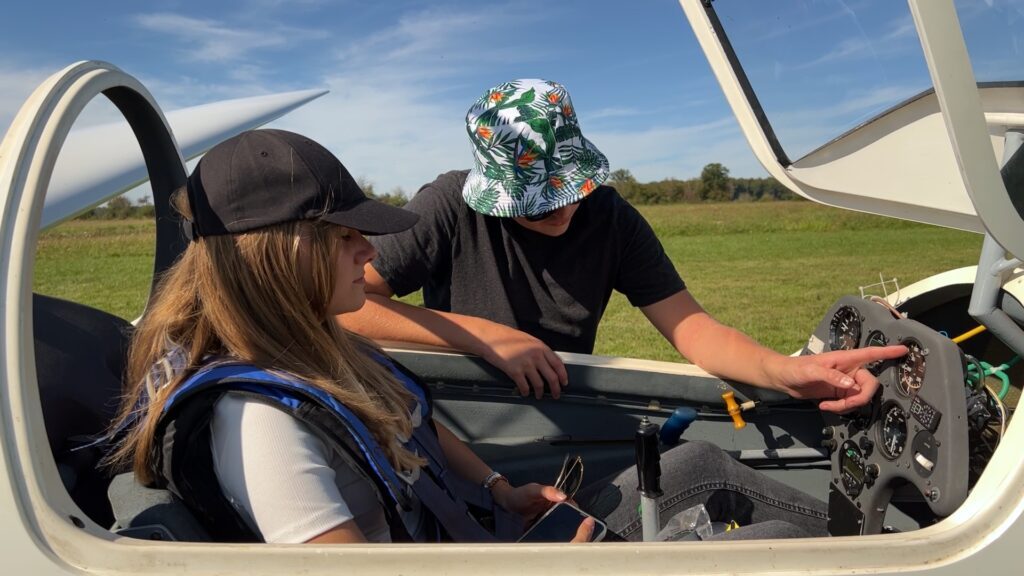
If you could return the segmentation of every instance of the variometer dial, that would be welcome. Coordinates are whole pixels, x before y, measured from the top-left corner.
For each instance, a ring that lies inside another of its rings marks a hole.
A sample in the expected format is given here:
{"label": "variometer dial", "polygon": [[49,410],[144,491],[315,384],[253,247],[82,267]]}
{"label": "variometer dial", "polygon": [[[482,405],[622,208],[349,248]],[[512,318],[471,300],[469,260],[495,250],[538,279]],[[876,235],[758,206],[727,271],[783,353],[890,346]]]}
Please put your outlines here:
{"label": "variometer dial", "polygon": [[836,311],[831,320],[829,330],[829,344],[831,350],[851,350],[858,347],[861,334],[861,321],[859,312],[851,306],[842,306]]}
{"label": "variometer dial", "polygon": [[918,342],[908,339],[902,343],[908,348],[908,352],[900,361],[898,370],[897,389],[902,395],[909,397],[917,392],[923,384],[925,375],[926,363],[925,357],[926,352]]}
{"label": "variometer dial", "polygon": [[874,330],[869,333],[866,340],[866,346],[873,347],[883,347],[888,345],[888,339],[885,334],[878,330]]}
{"label": "variometer dial", "polygon": [[[865,347],[883,347],[888,345],[888,339],[884,333],[878,330],[874,330],[869,332],[865,340]],[[880,360],[867,364],[866,367],[874,376],[878,377],[884,370],[888,366],[893,365],[882,360]]]}
{"label": "variometer dial", "polygon": [[885,457],[891,460],[897,459],[903,452],[908,436],[907,422],[906,415],[902,408],[894,402],[889,402],[883,407],[878,434],[880,446],[880,450]]}

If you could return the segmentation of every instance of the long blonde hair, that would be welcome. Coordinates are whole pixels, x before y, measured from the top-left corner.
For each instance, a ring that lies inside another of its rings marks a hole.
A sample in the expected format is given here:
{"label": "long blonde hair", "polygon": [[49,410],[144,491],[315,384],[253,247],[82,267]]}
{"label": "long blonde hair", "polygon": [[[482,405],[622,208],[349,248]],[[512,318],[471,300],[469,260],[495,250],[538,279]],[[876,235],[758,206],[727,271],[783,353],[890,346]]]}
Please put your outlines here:
{"label": "long blonde hair", "polygon": [[[339,242],[332,226],[318,221],[302,221],[276,225],[241,234],[203,237],[191,243],[177,262],[163,274],[147,310],[134,332],[128,355],[126,395],[115,427],[138,418],[107,461],[114,468],[132,466],[138,480],[148,485],[157,475],[151,455],[155,431],[166,399],[191,374],[213,356],[227,356],[265,369],[293,375],[328,393],[352,410],[372,433],[398,471],[424,466],[425,461],[403,447],[397,437],[410,438],[413,395],[381,364],[366,354],[380,349],[369,341],[339,327],[327,310],[335,284],[334,264]],[[173,351],[168,348],[177,346],[187,365],[164,385],[154,389],[146,384],[154,367]],[[191,216],[186,195],[178,192],[172,202],[185,217]]]}

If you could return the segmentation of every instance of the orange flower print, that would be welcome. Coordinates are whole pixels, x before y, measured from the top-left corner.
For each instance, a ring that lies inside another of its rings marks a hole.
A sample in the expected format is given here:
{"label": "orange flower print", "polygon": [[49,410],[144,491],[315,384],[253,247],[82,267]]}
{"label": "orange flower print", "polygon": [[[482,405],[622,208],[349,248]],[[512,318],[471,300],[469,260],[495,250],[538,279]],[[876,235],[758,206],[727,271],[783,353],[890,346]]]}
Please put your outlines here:
{"label": "orange flower print", "polygon": [[525,150],[517,159],[517,166],[524,169],[530,167],[536,159],[538,155],[536,151],[530,150]]}
{"label": "orange flower print", "polygon": [[502,102],[506,97],[504,93],[495,91],[490,94],[489,99],[492,104],[497,104]]}
{"label": "orange flower print", "polygon": [[557,189],[562,188],[564,184],[561,178],[555,176],[549,177],[549,184],[552,188]]}
{"label": "orange flower print", "polygon": [[547,98],[551,104],[556,104],[559,102],[560,98],[559,94],[556,92],[552,92],[548,93]]}
{"label": "orange flower print", "polygon": [[477,134],[482,138],[486,140],[490,140],[494,132],[489,128],[485,126],[479,126],[477,129]]}
{"label": "orange flower print", "polygon": [[569,117],[573,115],[574,113],[573,109],[571,105],[567,103],[566,103],[562,105],[563,114],[568,117]]}
{"label": "orange flower print", "polygon": [[595,183],[590,179],[586,179],[583,183],[581,187],[581,193],[585,196],[590,194],[596,187]]}

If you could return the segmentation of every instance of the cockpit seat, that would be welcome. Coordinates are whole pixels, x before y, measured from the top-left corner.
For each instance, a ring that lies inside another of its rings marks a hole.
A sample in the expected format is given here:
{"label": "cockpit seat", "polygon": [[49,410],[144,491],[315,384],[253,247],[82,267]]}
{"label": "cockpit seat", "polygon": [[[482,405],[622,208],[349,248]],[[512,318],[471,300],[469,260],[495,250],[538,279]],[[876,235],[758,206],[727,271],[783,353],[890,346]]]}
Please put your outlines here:
{"label": "cockpit seat", "polygon": [[90,307],[46,296],[35,294],[33,298],[34,339],[40,398],[48,440],[64,485],[74,501],[90,519],[103,526],[110,526],[114,519],[107,498],[110,475],[98,466],[103,454],[100,447],[77,449],[105,430],[116,413],[122,390],[122,376],[132,325],[119,317]]}
{"label": "cockpit seat", "polygon": [[133,473],[128,472],[115,476],[109,487],[109,499],[112,504],[115,521],[112,530],[118,535],[141,539],[197,542],[210,541],[210,536],[184,503],[167,490],[144,487],[136,481]]}

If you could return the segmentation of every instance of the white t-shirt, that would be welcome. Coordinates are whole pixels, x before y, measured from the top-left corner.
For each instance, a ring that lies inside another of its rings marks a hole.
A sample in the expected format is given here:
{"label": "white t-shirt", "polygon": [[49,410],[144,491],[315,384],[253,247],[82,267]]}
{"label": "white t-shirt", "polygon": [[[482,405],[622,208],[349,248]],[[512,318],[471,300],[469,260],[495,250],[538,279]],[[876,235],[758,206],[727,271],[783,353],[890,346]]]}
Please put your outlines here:
{"label": "white t-shirt", "polygon": [[[240,394],[228,393],[216,403],[211,428],[211,445],[216,476],[225,496],[251,527],[258,531],[267,543],[303,543],[353,518],[369,542],[390,542],[390,533],[383,510],[370,483],[352,468],[345,457],[332,450],[307,426],[286,412]],[[417,503],[412,512],[401,515],[407,526],[414,526],[424,519]]]}

